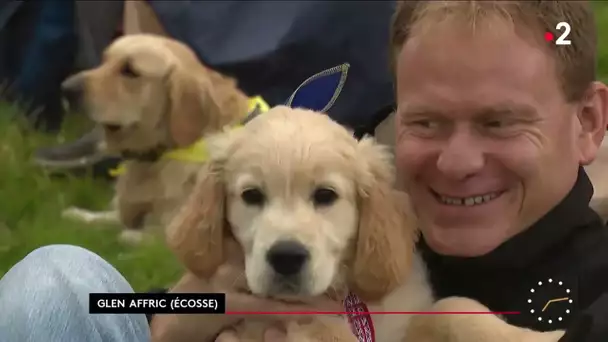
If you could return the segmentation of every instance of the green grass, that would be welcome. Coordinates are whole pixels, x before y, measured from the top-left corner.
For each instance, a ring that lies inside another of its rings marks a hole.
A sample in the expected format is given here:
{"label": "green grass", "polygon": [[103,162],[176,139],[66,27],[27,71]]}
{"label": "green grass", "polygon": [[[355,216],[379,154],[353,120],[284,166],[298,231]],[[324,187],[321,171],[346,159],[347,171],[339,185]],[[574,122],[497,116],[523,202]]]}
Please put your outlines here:
{"label": "green grass", "polygon": [[119,230],[114,226],[90,226],[62,218],[60,213],[63,209],[72,205],[98,210],[107,209],[112,193],[112,185],[108,182],[87,177],[52,177],[31,162],[32,153],[37,147],[52,144],[73,138],[76,132],[82,132],[79,122],[74,118],[66,124],[65,133],[58,136],[46,136],[23,129],[24,125],[9,123],[7,118],[16,115],[16,109],[4,105],[0,110],[0,269],[0,275],[4,274],[11,266],[37,247],[52,244],[71,244],[84,247],[97,253],[116,267],[129,281],[135,290],[145,290],[151,287],[166,286],[175,281],[181,272],[181,268],[175,258],[159,239],[134,247],[119,243],[117,237]]}
{"label": "green grass", "polygon": [[[111,198],[112,188],[110,183],[88,177],[75,178],[71,177],[53,178],[31,163],[32,152],[39,146],[46,146],[71,139],[84,130],[82,121],[75,118],[69,119],[63,133],[58,136],[47,136],[22,129],[20,124],[10,123],[7,118],[16,115],[16,109],[7,106],[0,108],[0,276],[4,274],[11,266],[37,247],[52,244],[72,244],[82,246],[97,253],[114,265],[129,281],[136,290],[145,290],[153,287],[169,285],[178,278],[182,271],[181,266],[161,241],[153,241],[137,247],[125,246],[117,241],[118,231],[116,227],[93,227],[61,218],[60,214],[63,209],[71,205],[100,210],[106,209]],[[595,2],[596,7],[600,46],[598,54],[600,80],[608,81],[608,2]]]}

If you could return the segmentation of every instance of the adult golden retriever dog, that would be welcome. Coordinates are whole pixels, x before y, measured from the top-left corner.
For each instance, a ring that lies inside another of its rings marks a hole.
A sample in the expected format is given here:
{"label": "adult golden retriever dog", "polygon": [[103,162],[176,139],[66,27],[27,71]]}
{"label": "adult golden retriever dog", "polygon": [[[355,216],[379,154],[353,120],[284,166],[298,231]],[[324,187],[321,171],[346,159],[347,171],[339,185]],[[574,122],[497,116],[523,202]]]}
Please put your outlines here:
{"label": "adult golden retriever dog", "polygon": [[[172,292],[197,291],[196,282],[221,277],[226,286],[249,292],[256,296],[303,302],[325,296],[340,300],[349,289],[367,303],[370,312],[421,311],[435,310],[448,311],[480,311],[480,304],[463,298],[451,298],[434,303],[424,265],[415,251],[416,225],[408,209],[407,197],[393,189],[394,176],[388,151],[368,137],[358,141],[344,128],[325,115],[310,111],[279,106],[256,118],[243,127],[217,135],[209,140],[210,162],[202,168],[191,196],[167,229],[168,244],[190,271]],[[509,326],[497,317],[440,315],[436,316],[388,315],[372,315],[375,341],[415,341],[520,342],[528,331]],[[309,322],[295,321],[285,325],[286,341],[357,341],[344,318],[317,315]],[[153,341],[193,341],[210,334],[197,329],[208,316],[172,316],[170,326],[153,326]],[[242,341],[261,341],[265,324],[262,318],[248,316],[230,335]],[[531,332],[534,341],[540,341],[550,335]],[[232,275],[226,275],[226,264],[232,265]]]}
{"label": "adult golden retriever dog", "polygon": [[[62,87],[71,105],[80,108],[98,124],[103,137],[101,147],[106,153],[121,156],[126,159],[117,181],[114,204],[118,212],[94,213],[71,207],[65,214],[86,221],[119,221],[131,232],[140,230],[146,225],[162,225],[169,220],[174,210],[194,184],[196,171],[206,159],[204,143],[201,138],[210,133],[218,131],[226,125],[235,125],[247,115],[259,102],[253,101],[239,90],[235,81],[212,70],[201,64],[192,50],[180,42],[165,37],[143,34],[120,37],[108,47],[103,56],[103,61],[99,67],[81,72],[67,79]],[[135,237],[140,234],[126,234]]]}

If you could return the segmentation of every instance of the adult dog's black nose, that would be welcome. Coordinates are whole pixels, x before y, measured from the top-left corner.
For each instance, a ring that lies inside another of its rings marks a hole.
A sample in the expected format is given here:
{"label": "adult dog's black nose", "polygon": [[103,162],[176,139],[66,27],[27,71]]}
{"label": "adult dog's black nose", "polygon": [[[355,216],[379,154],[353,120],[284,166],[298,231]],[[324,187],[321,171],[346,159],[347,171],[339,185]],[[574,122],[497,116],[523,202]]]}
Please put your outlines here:
{"label": "adult dog's black nose", "polygon": [[286,276],[291,276],[296,274],[301,271],[301,270],[310,257],[310,254],[307,248],[299,242],[290,240],[288,241],[280,241],[275,243],[268,251],[266,256],[267,260],[276,273]]}
{"label": "adult dog's black nose", "polygon": [[76,109],[80,108],[82,102],[82,98],[84,93],[84,79],[82,75],[76,74],[66,79],[61,85],[62,96],[66,99],[71,109]]}

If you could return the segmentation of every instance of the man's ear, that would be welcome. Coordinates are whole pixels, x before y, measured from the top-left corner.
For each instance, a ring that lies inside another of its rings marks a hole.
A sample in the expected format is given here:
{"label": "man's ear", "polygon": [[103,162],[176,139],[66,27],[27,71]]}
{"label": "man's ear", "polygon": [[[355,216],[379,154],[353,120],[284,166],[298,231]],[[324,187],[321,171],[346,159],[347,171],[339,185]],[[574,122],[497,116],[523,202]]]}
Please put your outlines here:
{"label": "man's ear", "polygon": [[608,126],[608,87],[603,83],[598,81],[591,84],[580,109],[578,114],[578,118],[581,125],[581,129],[579,137],[580,163],[583,165],[588,165],[595,159],[606,133]]}

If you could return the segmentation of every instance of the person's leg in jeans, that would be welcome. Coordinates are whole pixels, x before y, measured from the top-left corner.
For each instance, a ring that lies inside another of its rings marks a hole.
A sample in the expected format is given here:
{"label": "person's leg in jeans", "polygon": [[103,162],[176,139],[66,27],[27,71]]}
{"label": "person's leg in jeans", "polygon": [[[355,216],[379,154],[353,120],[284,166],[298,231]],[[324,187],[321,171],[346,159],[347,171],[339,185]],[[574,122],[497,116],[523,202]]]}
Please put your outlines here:
{"label": "person's leg in jeans", "polygon": [[88,298],[90,292],[111,293],[133,292],[132,288],[120,273],[99,256],[83,248],[66,245],[52,245],[36,249],[14,266],[0,280],[0,341],[42,342],[150,342],[150,333],[145,315],[141,314],[118,315],[102,314],[89,315]]}

